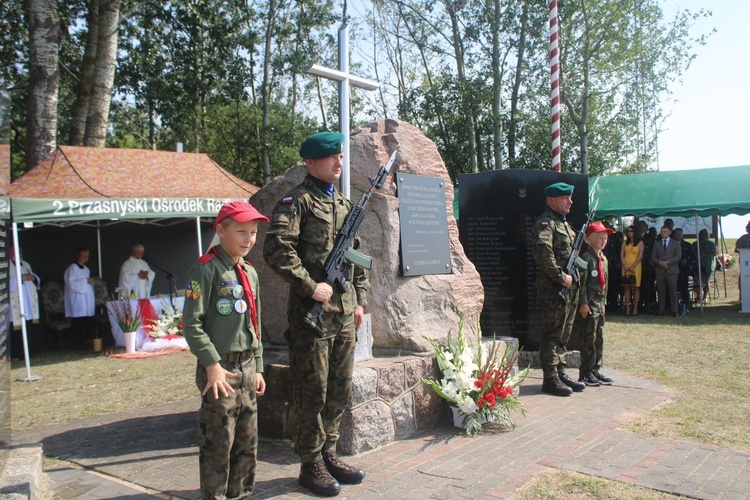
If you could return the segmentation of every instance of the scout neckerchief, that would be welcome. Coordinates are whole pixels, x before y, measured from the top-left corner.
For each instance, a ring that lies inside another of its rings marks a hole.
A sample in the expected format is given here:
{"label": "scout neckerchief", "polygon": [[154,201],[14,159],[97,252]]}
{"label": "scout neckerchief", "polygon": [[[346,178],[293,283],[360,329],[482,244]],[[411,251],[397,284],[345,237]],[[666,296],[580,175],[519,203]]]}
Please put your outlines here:
{"label": "scout neckerchief", "polygon": [[605,279],[603,265],[601,252],[598,256],[595,254],[592,247],[591,254],[597,257],[598,266],[597,268],[599,283],[602,290],[603,291],[605,287]]}
{"label": "scout neckerchief", "polygon": [[[256,337],[260,340],[257,318],[257,310],[253,291],[248,279],[246,272],[243,266],[238,261],[232,266],[247,298],[249,303],[249,310]],[[217,245],[209,249],[209,253],[221,258]]]}

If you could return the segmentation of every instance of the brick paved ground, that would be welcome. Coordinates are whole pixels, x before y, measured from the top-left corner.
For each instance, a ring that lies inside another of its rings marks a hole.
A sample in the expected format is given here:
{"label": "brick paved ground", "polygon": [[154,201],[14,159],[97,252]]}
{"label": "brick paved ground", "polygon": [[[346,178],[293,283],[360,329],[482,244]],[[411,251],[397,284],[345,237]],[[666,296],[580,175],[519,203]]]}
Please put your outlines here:
{"label": "brick paved ground", "polygon": [[[341,498],[426,498],[443,499],[506,498],[532,478],[550,468],[564,469],[694,498],[748,498],[750,490],[750,455],[714,447],[635,434],[619,429],[620,425],[664,402],[670,395],[664,387],[615,372],[606,372],[617,380],[613,387],[589,388],[568,398],[556,398],[541,393],[541,373],[534,370],[524,384],[521,399],[527,410],[526,418],[517,417],[518,428],[507,433],[499,430],[468,439],[449,424],[408,440],[400,441],[349,459],[369,474],[361,485],[342,487]],[[45,469],[48,489],[56,499],[89,498],[199,498],[194,416],[198,400],[86,419],[15,436],[15,442],[42,442],[45,455],[62,460]],[[288,441],[261,440],[256,494],[258,498],[297,498],[310,496],[297,485],[298,464]]]}

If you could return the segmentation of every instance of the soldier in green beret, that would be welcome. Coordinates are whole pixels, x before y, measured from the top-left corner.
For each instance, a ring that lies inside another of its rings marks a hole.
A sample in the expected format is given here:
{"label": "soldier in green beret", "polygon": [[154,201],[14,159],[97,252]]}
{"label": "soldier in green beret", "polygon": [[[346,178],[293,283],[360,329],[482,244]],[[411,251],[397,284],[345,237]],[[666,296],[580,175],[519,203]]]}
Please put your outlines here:
{"label": "soldier in green beret", "polygon": [[[535,222],[532,235],[532,250],[534,258],[541,270],[537,277],[536,288],[541,309],[542,331],[539,354],[544,376],[542,391],[557,396],[568,396],[575,392],[584,391],[585,385],[570,378],[565,374],[567,345],[572,329],[578,302],[578,288],[572,276],[567,273],[565,267],[572,253],[575,237],[575,232],[565,218],[572,205],[573,186],[559,181],[548,186],[542,191],[546,197],[547,209]],[[563,300],[558,293],[563,287],[567,290]]]}
{"label": "soldier in green beret", "polygon": [[[341,133],[321,132],[308,137],[301,145],[300,154],[307,166],[308,174],[302,182],[283,197],[274,208],[270,229],[265,240],[264,257],[269,266],[290,286],[288,308],[288,329],[285,333],[289,349],[290,367],[293,379],[293,413],[298,431],[294,438],[295,450],[301,461],[299,484],[322,496],[336,496],[340,491],[340,484],[359,484],[364,478],[364,472],[342,461],[336,453],[340,422],[351,393],[356,332],[362,323],[369,284],[365,270],[355,266],[349,281],[352,285],[346,293],[325,283],[324,264],[334,245],[335,239],[352,205],[335,187],[342,171],[344,137]],[[323,304],[323,335],[300,320],[313,306],[315,300]],[[353,247],[358,248],[361,241],[357,238]]]}

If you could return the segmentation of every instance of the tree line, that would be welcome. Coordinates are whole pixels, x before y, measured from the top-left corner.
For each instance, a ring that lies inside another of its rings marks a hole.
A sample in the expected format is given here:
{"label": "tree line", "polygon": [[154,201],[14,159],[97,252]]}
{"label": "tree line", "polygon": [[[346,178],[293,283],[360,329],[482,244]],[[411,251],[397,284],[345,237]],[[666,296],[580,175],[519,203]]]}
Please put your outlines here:
{"label": "tree line", "polygon": [[[371,0],[349,4],[347,0],[185,0],[177,2],[148,0],[29,0],[0,3],[0,76],[10,95],[10,136],[14,178],[36,165],[59,144],[173,150],[182,142],[186,151],[206,153],[235,175],[262,186],[297,161],[300,140],[317,130],[338,128],[336,84],[304,73],[312,62],[337,68],[336,30],[346,21],[351,28],[352,73],[382,82],[375,93],[352,88],[353,126],[382,118],[398,118],[414,124],[435,141],[454,181],[460,173],[506,168],[550,169],[549,66],[548,3],[528,0]],[[668,111],[670,89],[693,61],[695,46],[706,43],[708,34],[691,34],[695,22],[711,12],[682,10],[667,20],[659,0],[562,0],[558,3],[563,170],[593,175],[647,171],[656,165],[657,139]]]}

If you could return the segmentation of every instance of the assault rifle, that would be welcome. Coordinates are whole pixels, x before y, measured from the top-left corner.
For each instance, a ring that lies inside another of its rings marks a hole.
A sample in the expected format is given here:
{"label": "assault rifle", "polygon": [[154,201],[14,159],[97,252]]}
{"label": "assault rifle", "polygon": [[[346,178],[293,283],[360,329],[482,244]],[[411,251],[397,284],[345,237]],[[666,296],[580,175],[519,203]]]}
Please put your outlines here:
{"label": "assault rifle", "polygon": [[[324,270],[326,277],[325,282],[332,287],[337,286],[342,293],[349,292],[350,286],[346,277],[353,264],[368,270],[372,268],[372,258],[355,250],[351,246],[365,214],[364,209],[370,198],[374,189],[379,189],[383,186],[398,152],[394,151],[385,167],[381,167],[374,179],[370,178],[371,186],[367,192],[363,194],[358,203],[352,207],[348,213],[342,226],[338,233],[334,246],[325,263]],[[323,303],[315,301],[314,305],[302,318],[303,323],[315,329],[319,334],[323,335],[322,325]]]}
{"label": "assault rifle", "polygon": [[[585,239],[585,233],[587,228],[593,219],[600,199],[597,199],[592,209],[588,212],[586,220],[581,229],[578,233],[575,239],[571,255],[565,267],[565,272],[573,277],[573,282],[579,283],[580,279],[578,268],[586,267],[586,262],[580,258],[580,252]],[[569,289],[563,286],[558,292],[558,296],[564,301],[566,300],[566,294]]]}

